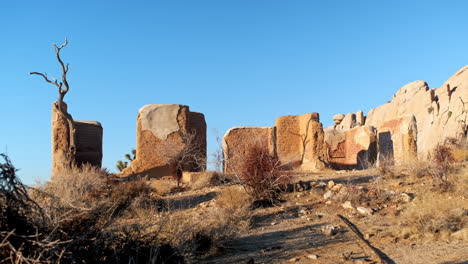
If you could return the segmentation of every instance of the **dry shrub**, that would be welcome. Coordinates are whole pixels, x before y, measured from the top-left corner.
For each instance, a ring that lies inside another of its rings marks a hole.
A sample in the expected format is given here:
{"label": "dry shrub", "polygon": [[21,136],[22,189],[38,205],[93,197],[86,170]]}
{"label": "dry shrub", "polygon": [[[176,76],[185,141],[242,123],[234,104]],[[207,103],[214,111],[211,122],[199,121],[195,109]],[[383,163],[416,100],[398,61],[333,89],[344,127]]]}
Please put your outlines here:
{"label": "dry shrub", "polygon": [[85,164],[81,166],[74,165],[67,169],[62,171],[60,175],[56,177],[46,184],[38,188],[40,192],[32,192],[36,201],[40,202],[44,206],[48,206],[51,201],[60,202],[61,206],[89,208],[94,206],[94,201],[98,200],[107,187],[107,178],[105,172],[98,168],[92,166],[88,164]]}
{"label": "dry shrub", "polygon": [[251,145],[246,152],[243,159],[238,166],[239,168],[236,173],[247,186],[247,191],[255,200],[273,202],[277,200],[280,193],[291,181],[291,179],[289,175],[283,172],[281,163],[277,157],[269,151],[267,141],[260,141]]}
{"label": "dry shrub", "polygon": [[152,189],[145,179],[137,179],[132,181],[126,182],[122,182],[117,184],[112,187],[112,191],[110,197],[115,201],[123,200],[128,199],[133,199],[142,196],[148,195],[152,193]]}
{"label": "dry shrub", "polygon": [[[228,177],[230,176],[223,173],[208,171],[203,171],[205,172],[192,173],[188,173],[191,175],[191,179],[187,179],[186,186],[192,190],[198,190],[207,187],[217,186],[228,183],[234,181]],[[185,177],[185,173],[184,176],[182,177]]]}
{"label": "dry shrub", "polygon": [[229,240],[248,229],[250,224],[251,211],[250,213],[251,198],[246,194],[244,189],[240,186],[231,186],[223,191],[216,197],[214,201],[208,202],[202,206],[203,209],[199,208],[182,211],[178,210],[170,211],[158,214],[153,214],[156,224],[150,232],[157,233],[162,243],[169,244],[187,255],[196,255],[208,253],[211,250],[221,247],[224,242]]}
{"label": "dry shrub", "polygon": [[425,177],[433,175],[432,174],[432,170],[433,166],[430,162],[422,161],[418,161],[416,160],[406,166],[406,170],[410,177],[414,178],[412,179],[417,179]]}
{"label": "dry shrub", "polygon": [[432,175],[435,183],[440,186],[441,190],[445,190],[449,187],[448,176],[453,167],[452,165],[454,162],[454,158],[450,147],[443,145],[437,145],[434,149],[432,153],[432,159],[434,166],[433,165]]}
{"label": "dry shrub", "polygon": [[153,190],[159,195],[164,196],[171,193],[171,191],[175,188],[177,188],[177,182],[175,181],[170,177],[163,177],[165,178],[155,179],[150,179],[150,185]]}
{"label": "dry shrub", "polygon": [[[42,229],[38,229],[39,234],[32,238],[35,251],[32,253],[16,246],[15,250],[29,257],[41,256],[39,263],[57,262],[76,263],[183,263],[183,260],[175,249],[168,245],[161,244],[156,235],[141,232],[149,225],[154,224],[147,221],[136,223],[122,220],[131,214],[133,208],[141,208],[150,204],[155,204],[160,200],[151,196],[151,190],[144,180],[136,180],[129,182],[119,182],[111,184],[104,173],[100,170],[88,166],[74,167],[44,186],[31,190],[34,198],[40,205],[46,221]],[[38,263],[21,260],[17,263]],[[31,221],[30,225],[36,227],[35,222]]]}
{"label": "dry shrub", "polygon": [[400,227],[399,228],[400,235],[405,238],[417,238],[448,239],[452,233],[468,227],[468,201],[455,197],[451,197],[447,194],[442,193],[427,193],[417,197],[413,202],[408,205],[407,209],[402,212],[399,218]]}
{"label": "dry shrub", "polygon": [[393,178],[397,176],[397,174],[395,170],[395,166],[394,161],[392,158],[385,156],[384,157],[380,157],[379,160],[377,168],[380,175],[386,177]]}

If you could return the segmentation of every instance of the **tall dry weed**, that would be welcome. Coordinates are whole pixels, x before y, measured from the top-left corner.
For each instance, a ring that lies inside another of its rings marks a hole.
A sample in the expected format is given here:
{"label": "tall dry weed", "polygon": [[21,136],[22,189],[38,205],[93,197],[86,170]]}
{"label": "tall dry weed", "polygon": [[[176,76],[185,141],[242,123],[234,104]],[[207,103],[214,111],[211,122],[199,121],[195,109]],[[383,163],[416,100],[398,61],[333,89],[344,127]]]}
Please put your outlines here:
{"label": "tall dry weed", "polygon": [[272,203],[276,201],[281,193],[291,181],[290,175],[283,172],[283,167],[280,161],[270,150],[266,141],[260,141],[251,145],[247,150],[241,161],[237,164],[238,170],[236,173],[247,187],[246,189],[250,196],[259,201],[266,201]]}
{"label": "tall dry weed", "polygon": [[468,201],[457,197],[453,197],[446,193],[426,193],[416,198],[400,215],[398,219],[399,223],[399,231],[401,236],[405,238],[419,238],[442,239],[449,239],[452,233],[468,227]]}

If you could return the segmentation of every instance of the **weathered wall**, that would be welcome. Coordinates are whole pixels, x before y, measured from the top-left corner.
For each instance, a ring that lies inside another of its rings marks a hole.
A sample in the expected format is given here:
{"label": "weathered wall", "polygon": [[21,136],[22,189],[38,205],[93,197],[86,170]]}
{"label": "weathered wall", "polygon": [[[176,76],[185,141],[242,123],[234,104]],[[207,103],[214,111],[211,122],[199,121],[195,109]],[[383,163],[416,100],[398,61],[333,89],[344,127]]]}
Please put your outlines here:
{"label": "weathered wall", "polygon": [[326,151],[326,147],[324,141],[324,134],[322,125],[319,121],[319,117],[318,113],[303,114],[305,115],[291,116],[293,115],[279,117],[275,122],[276,132],[276,148],[278,157],[283,164],[289,164],[295,168],[311,171],[321,170],[325,167],[328,161],[328,157]]}
{"label": "weathered wall", "polygon": [[[180,155],[185,155],[185,163],[183,169],[189,171],[203,170],[206,166],[206,123],[203,114],[190,112],[189,107],[184,105],[170,104],[152,104],[143,106],[139,111],[137,119],[137,130],[136,159],[131,163],[130,167],[123,170],[120,176],[139,175],[153,177],[172,176],[182,172],[178,172],[173,161]],[[192,157],[196,157],[198,166],[193,166]]]}
{"label": "weathered wall", "polygon": [[330,129],[325,129],[325,141],[327,144],[330,161],[330,166],[335,169],[359,169],[366,168],[375,162],[377,155],[377,143],[376,132],[373,127],[359,126],[348,130]]}
{"label": "weathered wall", "polygon": [[236,173],[240,171],[240,167],[244,159],[246,154],[251,147],[257,144],[266,144],[271,154],[275,155],[275,129],[272,127],[235,127],[228,130],[223,138],[224,171],[227,173]]}
{"label": "weathered wall", "polygon": [[100,168],[102,161],[102,142],[103,130],[101,124],[95,121],[74,121],[71,115],[67,111],[67,107],[66,102],[62,104],[63,115],[58,109],[57,102],[52,105],[52,179],[60,175],[63,171],[68,169],[73,164],[79,165],[87,163]]}
{"label": "weathered wall", "polygon": [[102,147],[103,129],[100,123],[95,121],[74,121],[75,129],[76,145],[77,151],[75,159],[78,164],[88,163],[92,165],[97,167],[101,167],[102,159],[103,155],[102,151]]}
{"label": "weathered wall", "polygon": [[74,161],[74,157],[70,155],[70,149],[73,135],[72,128],[69,121],[73,122],[72,118],[67,112],[67,104],[65,103],[62,104],[62,108],[65,114],[65,116],[61,114],[59,110],[58,110],[57,102],[52,105],[52,130],[51,128],[52,134],[52,173],[51,177],[52,179],[59,176],[61,172],[69,168],[73,161]]}
{"label": "weathered wall", "polygon": [[378,155],[379,162],[385,161],[400,164],[413,161],[417,158],[417,125],[415,117],[412,115],[408,115],[383,122],[377,129],[378,145],[379,154]]}

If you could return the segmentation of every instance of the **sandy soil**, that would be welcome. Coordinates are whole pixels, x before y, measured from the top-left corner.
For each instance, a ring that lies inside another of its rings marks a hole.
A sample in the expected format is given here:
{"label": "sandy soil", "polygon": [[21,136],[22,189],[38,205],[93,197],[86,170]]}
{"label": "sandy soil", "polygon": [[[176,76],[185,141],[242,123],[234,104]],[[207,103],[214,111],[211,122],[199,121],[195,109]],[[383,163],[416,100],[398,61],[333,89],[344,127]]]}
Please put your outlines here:
{"label": "sandy soil", "polygon": [[[199,258],[196,263],[348,263],[380,263],[378,259],[336,215],[342,214],[358,227],[363,234],[368,234],[368,239],[370,243],[388,257],[387,263],[434,263],[457,264],[468,263],[468,241],[439,241],[435,240],[419,241],[400,239],[391,235],[391,230],[395,228],[395,216],[391,216],[388,209],[384,209],[377,213],[364,216],[359,214],[351,213],[336,202],[328,203],[323,199],[323,194],[326,190],[318,188],[309,190],[301,190],[286,194],[284,202],[268,208],[258,208],[253,211],[252,225],[248,232],[231,241],[227,242],[218,254]],[[312,182],[333,180],[335,183],[352,184],[359,186],[367,186],[375,184],[377,170],[362,171],[339,172],[331,171],[317,174],[297,175],[294,181]],[[199,190],[179,193],[167,197],[172,207],[182,210],[199,207],[209,203],[224,186],[219,186]],[[397,179],[383,183],[396,189],[408,190],[413,187]],[[325,236],[322,231],[322,227],[329,225],[337,227],[337,233],[332,236]]]}

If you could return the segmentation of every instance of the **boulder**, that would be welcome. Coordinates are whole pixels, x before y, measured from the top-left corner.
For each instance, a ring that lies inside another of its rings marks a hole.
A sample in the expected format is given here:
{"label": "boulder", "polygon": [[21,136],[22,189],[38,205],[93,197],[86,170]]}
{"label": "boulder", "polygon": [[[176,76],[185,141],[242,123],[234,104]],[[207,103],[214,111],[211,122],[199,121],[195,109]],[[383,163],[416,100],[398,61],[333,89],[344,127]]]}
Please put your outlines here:
{"label": "boulder", "polygon": [[356,115],[352,113],[348,113],[343,119],[340,123],[341,124],[336,125],[335,129],[346,130],[348,130],[356,126]]}
{"label": "boulder", "polygon": [[366,119],[365,124],[368,126],[380,127],[385,121],[394,120],[406,115],[412,115],[415,117],[417,129],[417,149],[418,155],[422,158],[426,158],[437,144],[444,144],[448,142],[466,142],[468,127],[468,66],[465,66],[448,79],[440,88],[434,89],[430,89],[425,81],[416,81],[403,86],[393,97],[392,101],[371,110]]}
{"label": "boulder", "polygon": [[362,110],[360,110],[355,113],[356,119],[356,125],[359,126],[364,126],[365,124],[365,118],[364,114]]}
{"label": "boulder", "polygon": [[137,139],[136,150],[136,158],[129,167],[125,169],[121,172],[121,176],[138,175],[159,178],[165,176],[182,176],[183,171],[198,171],[206,169],[206,122],[203,114],[190,111],[188,106],[175,104],[150,104],[142,107],[139,111],[137,119],[137,126],[136,135]]}
{"label": "boulder", "polygon": [[339,125],[341,123],[345,116],[343,115],[345,114],[337,114],[333,116],[333,120],[335,124],[335,125]]}
{"label": "boulder", "polygon": [[235,127],[228,130],[223,138],[224,173],[238,173],[242,164],[245,160],[245,156],[251,147],[257,144],[266,145],[271,154],[275,156],[275,129],[272,127]]}
{"label": "boulder", "polygon": [[296,116],[291,115],[279,117],[275,122],[276,132],[276,149],[278,157],[281,160],[282,164],[290,164],[292,167],[308,171],[315,171],[323,169],[326,165],[328,161],[328,157],[326,151],[326,147],[324,143],[324,134],[322,125],[319,121],[319,113],[310,113]]}
{"label": "boulder", "polygon": [[331,167],[337,169],[361,169],[366,168],[370,165],[375,162],[377,155],[377,139],[375,129],[367,126],[359,126],[349,130],[327,129],[325,131],[325,140],[328,149],[329,161]]}

